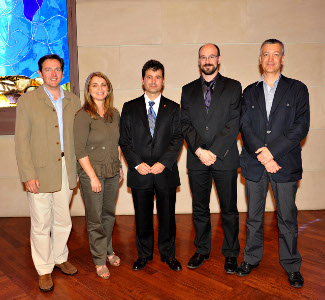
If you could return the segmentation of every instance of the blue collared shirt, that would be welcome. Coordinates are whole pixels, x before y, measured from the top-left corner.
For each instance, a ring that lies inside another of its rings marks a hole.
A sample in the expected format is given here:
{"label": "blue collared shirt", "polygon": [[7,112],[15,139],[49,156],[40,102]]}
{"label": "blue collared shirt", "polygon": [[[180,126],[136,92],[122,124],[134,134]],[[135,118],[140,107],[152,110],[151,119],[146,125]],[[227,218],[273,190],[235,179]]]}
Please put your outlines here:
{"label": "blue collared shirt", "polygon": [[56,110],[57,113],[59,130],[60,137],[61,151],[64,152],[63,135],[63,118],[62,105],[64,96],[64,92],[61,86],[60,89],[60,97],[56,100],[54,100],[54,97],[50,92],[45,86],[43,83],[44,90],[49,97]]}
{"label": "blue collared shirt", "polygon": [[258,84],[261,82],[263,82],[263,87],[265,99],[266,108],[267,116],[268,120],[269,118],[270,112],[271,110],[274,97],[277,87],[279,81],[281,76],[281,73],[275,82],[272,88],[264,81],[264,73],[259,80],[257,84]]}

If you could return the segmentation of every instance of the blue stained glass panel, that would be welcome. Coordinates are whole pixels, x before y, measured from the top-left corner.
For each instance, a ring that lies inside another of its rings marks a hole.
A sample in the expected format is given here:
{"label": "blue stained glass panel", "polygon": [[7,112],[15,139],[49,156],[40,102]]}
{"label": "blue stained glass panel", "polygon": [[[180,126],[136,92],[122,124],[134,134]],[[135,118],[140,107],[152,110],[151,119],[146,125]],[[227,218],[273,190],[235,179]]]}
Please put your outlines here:
{"label": "blue stained glass panel", "polygon": [[66,0],[0,0],[0,76],[17,75],[22,75],[31,78],[38,77],[38,68],[37,63],[39,58],[47,54],[55,53],[64,59],[65,64],[64,73],[62,84],[70,82],[69,57],[67,21],[67,11]]}

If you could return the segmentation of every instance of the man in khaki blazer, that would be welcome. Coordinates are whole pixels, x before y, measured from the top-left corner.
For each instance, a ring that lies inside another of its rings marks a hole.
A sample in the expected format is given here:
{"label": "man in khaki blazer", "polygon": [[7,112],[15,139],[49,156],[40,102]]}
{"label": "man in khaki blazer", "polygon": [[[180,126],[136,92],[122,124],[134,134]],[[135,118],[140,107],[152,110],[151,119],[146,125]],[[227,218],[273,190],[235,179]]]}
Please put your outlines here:
{"label": "man in khaki blazer", "polygon": [[33,261],[39,276],[39,286],[42,291],[50,291],[53,287],[53,282],[51,276],[54,267],[59,267],[64,274],[71,275],[77,274],[77,269],[67,261],[68,257],[67,241],[70,234],[72,224],[69,210],[69,206],[72,194],[72,189],[77,185],[76,163],[73,134],[73,127],[74,117],[80,106],[80,99],[72,93],[64,91],[60,86],[63,75],[64,62],[58,55],[53,54],[42,57],[38,62],[39,70],[39,76],[44,79],[44,84],[36,90],[27,93],[19,98],[17,108],[15,139],[17,161],[20,177],[28,192],[31,220],[31,249]]}

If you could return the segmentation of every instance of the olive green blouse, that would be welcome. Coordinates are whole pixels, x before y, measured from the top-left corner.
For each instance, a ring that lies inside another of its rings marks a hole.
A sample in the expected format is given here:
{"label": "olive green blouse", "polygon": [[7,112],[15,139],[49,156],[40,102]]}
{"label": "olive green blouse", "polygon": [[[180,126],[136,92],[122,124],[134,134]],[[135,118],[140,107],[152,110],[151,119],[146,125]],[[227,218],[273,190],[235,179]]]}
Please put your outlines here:
{"label": "olive green blouse", "polygon": [[[98,115],[98,119],[96,120],[90,117],[88,113],[82,109],[77,114],[74,121],[74,138],[76,157],[78,160],[89,155],[90,162],[97,176],[109,178],[118,174],[120,168],[120,164],[118,152],[119,130],[120,116],[117,110],[113,110],[113,120],[111,123]],[[77,169],[79,174],[83,169],[78,161]]]}

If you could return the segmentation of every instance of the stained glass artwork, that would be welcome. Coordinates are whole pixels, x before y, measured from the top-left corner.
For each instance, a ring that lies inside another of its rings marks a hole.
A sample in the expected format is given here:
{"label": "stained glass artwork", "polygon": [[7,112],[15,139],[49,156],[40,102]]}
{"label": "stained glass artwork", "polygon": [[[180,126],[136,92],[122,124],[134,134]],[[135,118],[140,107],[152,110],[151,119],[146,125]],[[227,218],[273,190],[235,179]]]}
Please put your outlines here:
{"label": "stained glass artwork", "polygon": [[64,69],[64,76],[61,83],[65,88],[69,86],[70,78],[67,15],[67,9],[66,0],[0,0],[0,107],[6,107],[15,106],[17,99],[21,94],[42,84],[42,80],[39,78],[37,61],[43,56],[49,54],[57,54],[64,59],[65,64]]}

